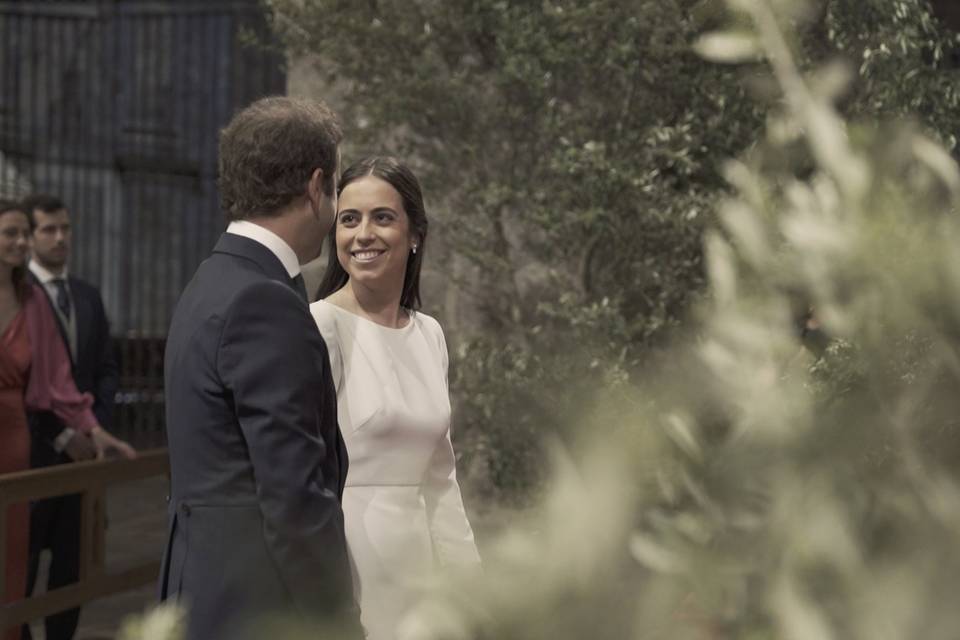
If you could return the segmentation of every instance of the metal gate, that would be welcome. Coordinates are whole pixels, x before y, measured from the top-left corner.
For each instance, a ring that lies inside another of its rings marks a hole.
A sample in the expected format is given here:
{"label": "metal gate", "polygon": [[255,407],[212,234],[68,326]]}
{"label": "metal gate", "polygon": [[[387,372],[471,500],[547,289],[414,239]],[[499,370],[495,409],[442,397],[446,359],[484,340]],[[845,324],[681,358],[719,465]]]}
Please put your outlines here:
{"label": "metal gate", "polygon": [[0,187],[8,198],[35,191],[61,196],[71,213],[74,229],[71,272],[100,286],[120,352],[122,378],[118,406],[119,427],[143,444],[154,444],[162,423],[162,353],[168,320],[180,291],[224,227],[216,190],[217,133],[237,108],[260,96],[286,91],[281,56],[264,48],[244,45],[244,35],[266,42],[268,30],[258,1],[41,0],[0,3]]}

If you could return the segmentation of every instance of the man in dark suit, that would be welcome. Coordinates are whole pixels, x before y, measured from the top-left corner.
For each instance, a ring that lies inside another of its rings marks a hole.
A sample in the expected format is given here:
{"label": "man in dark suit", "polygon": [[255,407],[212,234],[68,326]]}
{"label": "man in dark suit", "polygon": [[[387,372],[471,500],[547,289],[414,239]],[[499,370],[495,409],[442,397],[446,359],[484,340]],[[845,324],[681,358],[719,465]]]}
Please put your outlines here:
{"label": "man in dark suit", "polygon": [[[133,449],[109,435],[118,380],[118,372],[109,330],[109,325],[99,291],[92,285],[68,274],[71,233],[70,216],[64,204],[54,196],[35,194],[25,199],[23,205],[32,225],[32,253],[29,267],[32,278],[46,294],[71,358],[73,378],[79,391],[94,395],[93,410],[101,427],[89,437],[65,427],[52,412],[30,413],[31,438],[31,467],[39,468],[94,458],[112,448],[127,456],[133,456]],[[79,558],[81,502],[78,493],[39,501],[33,504],[31,512],[28,589],[32,591],[37,575],[40,552],[48,548],[51,553],[47,589],[51,590],[76,582],[79,575]],[[71,640],[76,632],[80,609],[76,608],[45,618],[46,639],[51,640]],[[29,629],[24,628],[24,638],[30,638]]]}
{"label": "man in dark suit", "polygon": [[359,635],[359,619],[353,597],[340,502],[348,463],[337,422],[336,399],[325,345],[309,312],[299,265],[315,258],[335,217],[340,131],[335,115],[321,102],[278,97],[261,99],[238,114],[221,133],[219,171],[221,202],[230,224],[182,294],[172,320],[165,353],[166,416],[171,468],[168,541],[160,577],[160,598],[184,600],[188,608],[187,640],[234,638],[252,620],[270,613],[284,613],[346,625],[348,635]]}

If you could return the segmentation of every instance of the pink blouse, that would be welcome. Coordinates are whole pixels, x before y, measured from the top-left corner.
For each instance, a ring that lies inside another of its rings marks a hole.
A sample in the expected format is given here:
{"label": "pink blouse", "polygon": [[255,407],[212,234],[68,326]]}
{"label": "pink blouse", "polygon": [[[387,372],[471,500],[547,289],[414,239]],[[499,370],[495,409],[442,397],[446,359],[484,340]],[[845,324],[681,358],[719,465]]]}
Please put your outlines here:
{"label": "pink blouse", "polygon": [[28,411],[51,411],[68,427],[87,434],[99,424],[91,409],[94,401],[92,394],[79,392],[72,377],[71,364],[55,318],[44,293],[37,284],[31,284],[32,290],[25,300],[23,308],[31,347],[32,361],[25,394],[25,404]]}

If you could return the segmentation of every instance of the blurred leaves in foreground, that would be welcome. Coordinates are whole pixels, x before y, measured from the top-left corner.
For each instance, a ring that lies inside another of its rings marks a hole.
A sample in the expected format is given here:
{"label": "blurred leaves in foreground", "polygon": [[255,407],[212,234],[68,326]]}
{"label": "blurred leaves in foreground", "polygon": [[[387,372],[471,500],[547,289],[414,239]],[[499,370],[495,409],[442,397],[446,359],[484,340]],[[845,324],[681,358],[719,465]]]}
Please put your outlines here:
{"label": "blurred leaves in foreground", "polygon": [[[633,386],[611,385],[584,420],[575,459],[557,453],[547,498],[527,525],[506,534],[488,560],[486,580],[447,588],[445,623],[420,638],[631,638],[952,639],[960,629],[960,610],[954,600],[960,581],[960,314],[960,174],[948,152],[907,124],[868,127],[843,121],[834,105],[836,92],[819,90],[835,68],[801,74],[788,38],[790,22],[803,19],[807,5],[784,0],[729,0],[735,35],[707,36],[699,51],[725,63],[766,59],[783,97],[770,115],[767,138],[724,168],[732,193],[719,206],[720,225],[705,240],[709,285],[696,338],[675,348],[668,364]],[[800,340],[804,323],[814,320],[829,338],[826,348],[809,351]],[[421,627],[429,630],[436,602],[424,606]],[[450,626],[450,611],[461,621]]]}
{"label": "blurred leaves in foreground", "polygon": [[[722,168],[730,192],[717,207],[719,224],[704,237],[708,289],[698,308],[696,328],[638,375],[616,376],[616,366],[591,369],[590,353],[572,376],[601,382],[586,411],[573,385],[567,395],[542,395],[527,385],[525,398],[575,413],[577,428],[549,450],[552,473],[542,500],[487,548],[484,576],[447,576],[404,624],[405,639],[733,638],[953,640],[960,629],[960,610],[953,599],[960,586],[960,224],[958,213],[960,175],[950,154],[915,124],[843,119],[838,108],[847,74],[829,60],[809,74],[796,65],[802,40],[795,31],[818,5],[788,0],[728,0],[731,34],[702,39],[699,51],[720,61],[769,68],[777,89],[763,138]],[[508,388],[524,378],[533,356],[519,347],[507,364],[459,354],[487,376],[490,388]],[[600,300],[577,306],[575,328],[611,322]],[[813,351],[805,347],[801,334],[812,321],[828,339]],[[616,339],[596,352],[618,365]],[[870,2],[904,12],[917,2]],[[532,456],[521,438],[514,454]]]}
{"label": "blurred leaves in foreground", "polygon": [[[763,49],[748,18],[727,13],[725,0],[381,0],[357,3],[340,0],[265,0],[289,56],[311,59],[346,127],[345,160],[363,153],[392,153],[410,161],[422,179],[432,222],[428,265],[443,265],[426,290],[427,311],[441,318],[452,346],[451,377],[455,414],[454,434],[463,485],[475,504],[528,504],[544,484],[546,452],[538,445],[549,436],[568,439],[582,428],[583,396],[658,371],[675,357],[665,346],[699,329],[688,321],[705,288],[704,235],[717,225],[716,203],[734,187],[725,178],[724,162],[735,156],[752,167],[812,172],[815,161],[789,118],[777,117],[783,94],[759,60]],[[909,115],[919,130],[953,150],[960,125],[960,73],[958,35],[943,26],[926,0],[818,0],[812,3],[775,3],[811,93],[852,122],[849,139],[890,175],[912,170],[900,148],[915,143],[884,124]],[[748,55],[744,64],[714,64],[695,55],[692,45],[704,31],[723,26],[726,57]],[[455,286],[456,296],[440,297],[438,280]],[[843,235],[823,242],[840,252]],[[917,141],[921,155],[934,148]]]}

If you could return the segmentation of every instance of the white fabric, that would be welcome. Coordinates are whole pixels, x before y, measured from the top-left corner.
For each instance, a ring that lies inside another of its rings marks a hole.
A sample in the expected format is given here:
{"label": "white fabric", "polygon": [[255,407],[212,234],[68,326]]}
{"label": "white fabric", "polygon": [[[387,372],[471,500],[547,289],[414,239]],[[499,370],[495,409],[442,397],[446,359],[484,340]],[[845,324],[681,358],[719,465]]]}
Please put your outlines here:
{"label": "white fabric", "polygon": [[230,222],[226,232],[253,240],[268,248],[281,262],[291,278],[296,277],[301,271],[298,258],[292,248],[278,235],[266,228],[249,221],[243,220]]}
{"label": "white fabric", "polygon": [[56,452],[59,453],[63,452],[72,438],[76,435],[76,431],[73,429],[68,427],[63,429],[53,442],[53,447]]}
{"label": "white fabric", "polygon": [[52,284],[52,280],[59,278],[68,279],[68,271],[66,266],[58,273],[54,273],[44,267],[35,260],[31,260],[28,265],[28,267],[38,280],[41,283],[45,285]]}
{"label": "white fabric", "polygon": [[[54,303],[52,306],[56,315],[65,331],[68,343],[68,347],[72,360],[76,363],[78,333],[75,310],[76,306],[73,292],[69,284],[69,278],[66,265],[59,273],[53,273],[32,259],[28,264],[29,269],[43,286]],[[62,313],[56,302],[58,295],[57,285],[53,281],[58,279],[62,279],[74,309],[69,319]]]}
{"label": "white fabric", "polygon": [[439,565],[476,565],[480,561],[456,479],[455,459],[450,437],[450,406],[447,382],[448,355],[442,329],[434,318],[416,312],[405,327],[395,330],[360,317],[322,300],[309,306],[327,345],[337,392],[339,423],[349,455],[349,468],[343,500],[346,533],[362,620],[369,640],[399,640],[397,628],[404,615],[417,603],[421,583]]}

